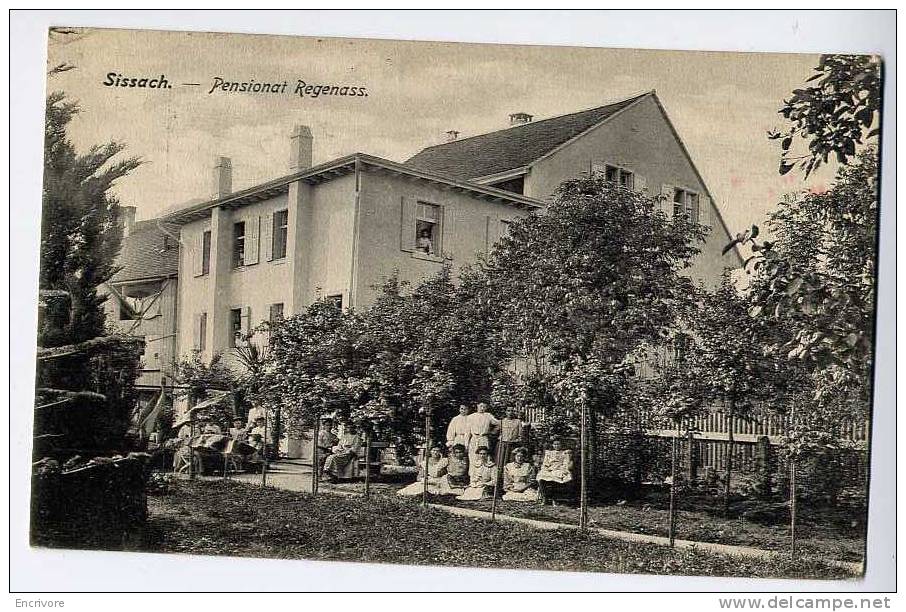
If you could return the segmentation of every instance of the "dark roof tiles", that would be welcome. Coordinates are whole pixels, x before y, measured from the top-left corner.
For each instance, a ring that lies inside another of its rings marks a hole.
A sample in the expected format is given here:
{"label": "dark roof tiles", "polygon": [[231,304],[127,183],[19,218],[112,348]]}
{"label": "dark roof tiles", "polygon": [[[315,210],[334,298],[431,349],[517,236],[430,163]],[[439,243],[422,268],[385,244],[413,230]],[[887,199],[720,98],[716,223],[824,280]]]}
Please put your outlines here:
{"label": "dark roof tiles", "polygon": [[542,120],[426,148],[405,162],[409,166],[422,170],[461,179],[473,179],[527,166],[559,146],[589,129],[648,94],[646,93],[614,103],[570,114]]}
{"label": "dark roof tiles", "polygon": [[127,281],[176,275],[178,271],[179,246],[177,240],[179,233],[179,226],[167,223],[158,223],[157,219],[135,222],[130,234],[123,238],[120,251],[115,264],[121,268],[110,280],[115,283]]}

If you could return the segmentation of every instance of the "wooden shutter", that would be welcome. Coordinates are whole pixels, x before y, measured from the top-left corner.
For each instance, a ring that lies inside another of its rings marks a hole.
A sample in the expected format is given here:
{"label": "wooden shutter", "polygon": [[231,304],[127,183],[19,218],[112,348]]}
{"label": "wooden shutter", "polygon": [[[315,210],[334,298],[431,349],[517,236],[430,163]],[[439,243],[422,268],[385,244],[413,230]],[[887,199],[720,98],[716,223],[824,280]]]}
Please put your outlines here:
{"label": "wooden shutter", "polygon": [[647,184],[647,179],[643,176],[636,174],[634,176],[634,190],[641,193],[648,191]]}
{"label": "wooden shutter", "polygon": [[204,241],[203,239],[205,231],[203,228],[202,231],[194,236],[192,252],[189,254],[192,258],[193,274],[195,277],[203,275],[203,256]]}
{"label": "wooden shutter", "polygon": [[260,243],[264,251],[264,255],[263,257],[265,261],[271,261],[273,258],[273,246],[274,222],[276,218],[277,212],[274,212],[268,215],[265,215],[261,221],[261,228]]}
{"label": "wooden shutter", "polygon": [[699,199],[699,224],[710,227],[713,225],[712,216],[712,207],[713,205],[710,198],[705,195],[701,195]]}
{"label": "wooden shutter", "polygon": [[260,217],[254,216],[246,221],[245,228],[245,245],[244,264],[247,265],[257,264],[259,260],[259,241]]}
{"label": "wooden shutter", "polygon": [[201,321],[203,314],[201,313],[196,313],[193,318],[193,350],[202,350],[202,345],[201,332],[202,330]]}
{"label": "wooden shutter", "polygon": [[415,248],[415,232],[416,202],[411,198],[403,196],[401,200],[400,233],[400,250],[408,252],[413,252]]}
{"label": "wooden shutter", "polygon": [[666,215],[668,219],[672,219],[673,215],[673,210],[674,204],[673,200],[675,193],[675,188],[671,185],[665,184],[662,185],[660,203],[660,210]]}
{"label": "wooden shutter", "polygon": [[241,313],[241,331],[244,336],[249,334],[251,327],[251,308],[247,306],[242,308]]}
{"label": "wooden shutter", "polygon": [[454,245],[455,241],[453,237],[456,232],[456,209],[450,206],[442,206],[440,209],[440,233],[439,231],[440,240],[436,250],[436,255],[440,256],[444,256],[448,255],[453,256],[454,252]]}

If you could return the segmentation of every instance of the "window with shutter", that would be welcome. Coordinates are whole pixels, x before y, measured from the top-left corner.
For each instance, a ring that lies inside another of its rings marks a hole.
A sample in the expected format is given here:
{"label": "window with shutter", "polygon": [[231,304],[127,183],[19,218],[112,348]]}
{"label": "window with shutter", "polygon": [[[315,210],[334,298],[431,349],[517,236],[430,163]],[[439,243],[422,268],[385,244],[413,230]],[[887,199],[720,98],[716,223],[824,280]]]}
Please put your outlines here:
{"label": "window with shutter", "polygon": [[273,213],[271,220],[273,228],[272,233],[272,259],[281,259],[286,257],[287,251],[288,227],[288,210],[281,210]]}
{"label": "window with shutter", "polygon": [[416,206],[415,201],[404,196],[401,200],[400,227],[400,250],[412,253],[415,249],[415,228]]}
{"label": "window with shutter", "polygon": [[661,194],[659,200],[659,210],[668,217],[668,219],[673,217],[673,211],[675,190],[672,185],[664,184],[661,189]]}
{"label": "window with shutter", "polygon": [[442,239],[443,209],[440,205],[423,202],[417,202],[416,208],[415,223],[410,229],[413,233],[415,241],[415,251],[425,254],[439,256],[443,250]]}
{"label": "window with shutter", "polygon": [[275,222],[274,218],[276,213],[269,215],[264,215],[261,219],[260,248],[263,249],[262,259],[265,261],[272,261],[274,258],[274,251],[273,247],[274,239],[273,235]]}
{"label": "window with shutter", "polygon": [[230,310],[229,324],[230,326],[229,333],[229,347],[234,349],[237,345],[242,333],[242,308],[234,308]]}
{"label": "window with shutter", "polygon": [[259,246],[260,216],[254,216],[246,222],[245,251],[245,265],[253,265],[258,263],[259,259]]}
{"label": "window with shutter", "polygon": [[245,263],[245,240],[246,226],[245,222],[238,222],[233,224],[233,239],[232,262],[232,268],[242,267]]}
{"label": "window with shutter", "polygon": [[190,254],[192,258],[192,263],[193,275],[197,277],[203,275],[203,266],[202,262],[203,254],[203,233],[195,235],[192,241],[192,250]]}
{"label": "window with shutter", "polygon": [[202,233],[201,260],[201,275],[206,275],[210,273],[211,250],[211,243],[212,235],[210,230],[207,230]]}

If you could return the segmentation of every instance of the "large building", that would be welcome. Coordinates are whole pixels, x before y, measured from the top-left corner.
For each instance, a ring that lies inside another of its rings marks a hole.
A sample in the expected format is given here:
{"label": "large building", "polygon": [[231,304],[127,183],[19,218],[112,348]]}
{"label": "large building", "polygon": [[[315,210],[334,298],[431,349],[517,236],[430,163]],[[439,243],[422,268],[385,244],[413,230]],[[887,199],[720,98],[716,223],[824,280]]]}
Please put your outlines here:
{"label": "large building", "polygon": [[[563,180],[597,171],[620,185],[656,196],[667,214],[686,214],[712,229],[688,274],[708,285],[717,283],[725,267],[739,265],[738,253],[720,254],[730,237],[712,197],[654,91],[614,103],[536,122],[527,113],[512,114],[507,129],[460,139],[454,131],[446,143],[424,149],[402,164],[358,153],[312,167],[312,134],[306,126],[296,126],[291,135],[288,175],[233,193],[231,160],[219,157],[214,165],[210,199],[178,209],[126,238],[123,255],[146,250],[147,243],[163,242],[166,261],[137,258],[149,268],[115,278],[112,285],[126,300],[140,298],[155,288],[175,289],[175,301],[161,293],[160,309],[175,308],[174,328],[155,330],[154,335],[175,334],[175,346],[148,359],[148,370],[160,359],[173,359],[199,350],[205,357],[228,352],[239,336],[266,320],[295,313],[321,297],[345,307],[365,307],[377,296],[374,287],[396,270],[405,281],[417,281],[438,271],[447,259],[456,267],[469,263],[495,242],[513,218],[542,210]],[[175,253],[167,241],[171,231],[178,236],[178,270],[172,269]]]}

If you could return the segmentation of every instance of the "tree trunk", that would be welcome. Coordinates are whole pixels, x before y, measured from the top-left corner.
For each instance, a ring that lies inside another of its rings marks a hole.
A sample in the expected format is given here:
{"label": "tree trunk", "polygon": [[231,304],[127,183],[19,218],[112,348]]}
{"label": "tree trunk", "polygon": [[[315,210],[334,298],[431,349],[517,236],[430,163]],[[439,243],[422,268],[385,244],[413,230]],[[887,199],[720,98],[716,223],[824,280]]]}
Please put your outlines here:
{"label": "tree trunk", "polygon": [[791,556],[796,557],[796,532],[798,507],[797,500],[796,465],[796,459],[791,459],[790,464],[790,534]]}
{"label": "tree trunk", "polygon": [[728,439],[725,469],[724,507],[723,512],[725,518],[729,517],[730,509],[730,500],[731,482],[733,466],[734,436],[734,422],[735,400],[731,397],[728,401],[727,405]]}
{"label": "tree trunk", "polygon": [[280,440],[282,436],[282,416],[281,407],[278,405],[275,410],[274,425],[271,437],[271,441],[277,453],[279,453]]}
{"label": "tree trunk", "polygon": [[267,415],[265,411],[264,428],[264,434],[262,437],[262,456],[263,460],[262,465],[262,479],[261,483],[262,487],[265,487],[267,483],[268,455],[267,451],[268,441],[268,432]]}

